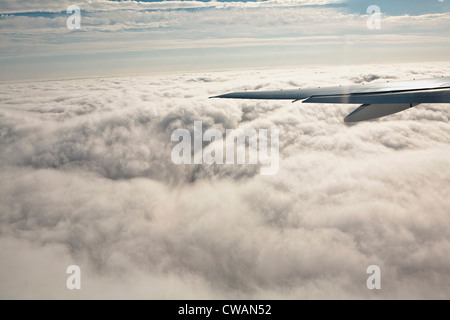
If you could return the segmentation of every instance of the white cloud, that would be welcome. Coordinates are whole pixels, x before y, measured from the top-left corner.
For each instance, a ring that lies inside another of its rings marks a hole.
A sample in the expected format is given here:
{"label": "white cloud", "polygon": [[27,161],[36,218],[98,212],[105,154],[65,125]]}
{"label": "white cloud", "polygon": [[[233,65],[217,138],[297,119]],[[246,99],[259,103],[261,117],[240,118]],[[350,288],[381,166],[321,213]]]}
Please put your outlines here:
{"label": "white cloud", "polygon": [[[219,55],[227,53],[229,57],[224,60],[236,59],[238,66],[248,65],[244,58],[232,56],[241,55],[249,50],[255,55],[261,54],[262,49],[267,57],[263,63],[268,66],[282,55],[287,54],[300,60],[318,63],[314,59],[330,61],[337,57],[357,61],[365,58],[365,63],[369,62],[368,54],[372,53],[370,59],[404,58],[406,53],[414,60],[432,59],[441,60],[448,50],[449,13],[414,16],[383,17],[383,29],[374,33],[366,28],[366,17],[343,12],[339,9],[327,8],[318,9],[273,7],[254,9],[250,8],[223,10],[194,11],[136,11],[118,10],[94,12],[82,14],[82,28],[80,32],[72,32],[66,29],[66,16],[42,17],[8,16],[0,20],[0,27],[4,35],[1,40],[3,49],[0,56],[5,68],[3,79],[13,77],[20,72],[9,71],[14,62],[20,65],[17,69],[24,68],[18,59],[26,59],[30,63],[38,64],[34,59],[56,57],[69,65],[76,60],[91,61],[94,55],[98,60],[105,54],[121,55],[129,61],[116,61],[110,69],[133,64],[136,59],[129,54],[146,52],[148,58],[141,64],[150,66],[153,60],[167,56],[165,49],[183,58],[173,58],[166,65],[175,64],[192,55],[188,50],[208,50],[209,55]],[[217,59],[215,68],[222,65],[224,59]],[[47,67],[47,71],[61,68]],[[84,68],[92,71],[93,65]],[[197,57],[205,53],[197,51]],[[96,67],[107,68],[100,63]],[[201,67],[202,63],[191,68]],[[342,55],[335,55],[338,50]],[[225,52],[221,48],[230,49]]]}
{"label": "white cloud", "polygon": [[[170,9],[205,8],[230,8],[235,7],[244,8],[270,7],[289,6],[323,6],[331,4],[338,4],[346,1],[340,0],[281,0],[259,1],[244,2],[240,1],[227,2],[211,1],[207,2],[201,1],[164,1],[152,2],[130,1],[120,1],[122,2],[103,0],[81,0],[76,3],[83,10],[93,10],[112,11],[118,8],[122,10],[136,10],[159,9]],[[2,13],[44,12],[60,12],[65,11],[68,6],[73,5],[73,1],[69,0],[58,1],[50,0],[29,1],[23,0],[1,0],[2,9]]]}
{"label": "white cloud", "polygon": [[[307,6],[312,1],[212,2],[179,1],[143,2],[82,1],[77,4],[81,7],[81,30],[73,31],[67,29],[66,20],[69,16],[65,11],[67,2],[42,1],[38,2],[4,1],[0,18],[1,40],[0,64],[2,68],[1,80],[40,78],[57,78],[74,76],[129,74],[146,67],[152,71],[190,70],[245,67],[309,64],[324,61],[328,63],[368,63],[400,61],[437,61],[446,59],[449,48],[450,15],[446,12],[413,16],[382,16],[382,30],[369,30],[366,23],[367,15],[353,14],[344,7],[336,6]],[[29,12],[29,14],[8,14],[8,12]],[[197,10],[172,10],[178,8],[193,8]]]}
{"label": "white cloud", "polygon": [[[305,105],[274,101],[208,100],[207,96],[237,90],[322,86],[371,80],[423,78],[448,74],[449,63],[413,65],[342,67],[307,67],[289,70],[261,70],[40,82],[0,84],[0,178],[3,182],[0,188],[0,261],[1,297],[52,298],[441,298],[448,299],[450,256],[449,211],[449,109],[444,105],[423,105],[378,121],[346,126],[342,118],[355,107],[338,105]],[[262,177],[254,166],[175,166],[170,162],[171,131],[182,126],[192,130],[194,120],[202,120],[205,127],[230,128],[269,128],[275,126],[280,129],[280,172],[274,177]],[[68,264],[79,264],[84,272],[81,292],[70,292],[64,288]],[[375,294],[365,288],[366,268],[373,263],[382,268],[382,291]]]}

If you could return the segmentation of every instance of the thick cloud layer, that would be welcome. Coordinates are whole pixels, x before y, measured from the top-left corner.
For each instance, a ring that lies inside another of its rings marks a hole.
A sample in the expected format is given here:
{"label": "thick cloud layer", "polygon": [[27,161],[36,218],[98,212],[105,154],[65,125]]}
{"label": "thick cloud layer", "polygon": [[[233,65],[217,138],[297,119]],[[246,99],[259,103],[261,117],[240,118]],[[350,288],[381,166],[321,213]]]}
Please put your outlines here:
{"label": "thick cloud layer", "polygon": [[[423,105],[380,120],[348,126],[342,120],[355,106],[318,105],[273,101],[208,100],[209,96],[236,90],[290,88],[433,77],[448,74],[450,64],[304,68],[297,70],[263,70],[20,83],[0,84],[0,213],[0,298],[423,298],[450,298],[450,200],[450,146],[449,108],[445,105]],[[193,131],[193,121],[203,121],[203,129],[280,129],[280,170],[276,176],[261,176],[257,165],[173,165],[169,154],[175,144],[169,140],[173,129],[184,128]],[[82,272],[82,290],[70,292],[66,287],[66,267],[71,264],[80,265]],[[366,268],[374,263],[382,269],[382,291],[371,291],[366,288]]]}

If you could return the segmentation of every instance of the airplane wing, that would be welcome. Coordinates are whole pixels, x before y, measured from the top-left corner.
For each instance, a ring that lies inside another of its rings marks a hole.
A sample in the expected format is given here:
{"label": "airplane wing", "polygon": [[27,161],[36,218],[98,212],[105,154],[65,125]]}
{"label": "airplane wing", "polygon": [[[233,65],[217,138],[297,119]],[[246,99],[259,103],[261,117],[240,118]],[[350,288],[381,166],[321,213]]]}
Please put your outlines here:
{"label": "airplane wing", "polygon": [[279,100],[291,100],[294,102],[301,101],[304,103],[323,103],[346,104],[362,104],[344,119],[345,122],[356,122],[374,119],[402,111],[422,103],[450,103],[450,77],[442,77],[438,78],[398,82],[376,83],[334,87],[291,90],[235,92],[212,97],[213,98],[246,99]]}

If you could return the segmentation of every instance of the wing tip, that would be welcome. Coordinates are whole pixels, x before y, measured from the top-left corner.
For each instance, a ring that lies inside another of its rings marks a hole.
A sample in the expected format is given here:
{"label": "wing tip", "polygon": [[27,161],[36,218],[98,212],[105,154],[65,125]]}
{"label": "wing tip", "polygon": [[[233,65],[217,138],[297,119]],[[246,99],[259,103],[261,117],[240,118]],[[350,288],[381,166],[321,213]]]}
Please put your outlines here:
{"label": "wing tip", "polygon": [[223,95],[210,96],[209,99],[224,98],[231,98],[231,95],[233,94],[221,94]]}

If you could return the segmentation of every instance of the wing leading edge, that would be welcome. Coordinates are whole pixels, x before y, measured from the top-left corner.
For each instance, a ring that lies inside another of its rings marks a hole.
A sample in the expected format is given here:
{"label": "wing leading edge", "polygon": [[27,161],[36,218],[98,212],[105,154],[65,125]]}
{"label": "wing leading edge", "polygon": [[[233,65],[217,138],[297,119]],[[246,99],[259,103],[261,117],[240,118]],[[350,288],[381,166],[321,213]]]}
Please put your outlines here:
{"label": "wing leading edge", "polygon": [[367,85],[357,85],[333,87],[291,90],[235,92],[212,97],[210,98],[247,99],[276,100],[292,100],[293,102],[300,101],[304,103],[323,103],[346,104],[363,104],[345,118],[345,122],[356,122],[370,120],[396,113],[418,105],[422,103],[450,103],[450,77],[444,77],[431,79],[386,83],[375,83]]}

